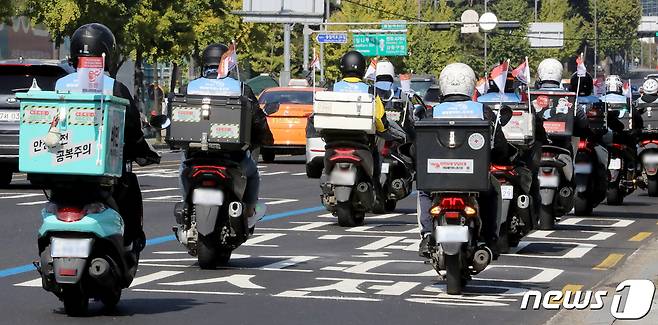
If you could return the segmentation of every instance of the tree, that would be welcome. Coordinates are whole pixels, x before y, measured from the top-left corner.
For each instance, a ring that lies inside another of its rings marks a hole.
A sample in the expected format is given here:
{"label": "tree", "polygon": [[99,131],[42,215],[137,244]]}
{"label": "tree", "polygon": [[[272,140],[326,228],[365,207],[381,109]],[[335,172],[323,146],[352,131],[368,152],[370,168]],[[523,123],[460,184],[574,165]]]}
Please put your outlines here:
{"label": "tree", "polygon": [[596,1],[598,24],[597,23],[598,37],[598,54],[599,58],[609,57],[614,59],[615,55],[620,55],[625,53],[627,49],[631,49],[634,41],[637,39],[636,33],[641,17],[641,6],[639,0],[617,1],[619,0],[589,0],[589,7],[590,15],[594,17],[594,1]]}
{"label": "tree", "polygon": [[499,21],[509,21],[518,20],[520,23],[520,28],[512,31],[495,31],[490,38],[490,49],[489,66],[493,63],[509,59],[513,62],[519,62],[526,56],[531,55],[529,42],[526,37],[527,33],[527,28],[531,15],[530,9],[526,1],[510,0],[498,0],[491,6],[492,10],[497,16]]}

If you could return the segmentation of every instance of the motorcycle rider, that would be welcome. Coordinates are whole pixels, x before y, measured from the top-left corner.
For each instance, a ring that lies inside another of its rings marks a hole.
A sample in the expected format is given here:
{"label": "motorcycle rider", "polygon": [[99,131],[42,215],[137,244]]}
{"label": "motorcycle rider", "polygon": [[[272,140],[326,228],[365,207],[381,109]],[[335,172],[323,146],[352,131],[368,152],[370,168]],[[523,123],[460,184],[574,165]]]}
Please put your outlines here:
{"label": "motorcycle rider", "polygon": [[[220,96],[230,94],[236,94],[241,95],[242,109],[248,109],[252,114],[251,141],[251,150],[244,151],[222,152],[223,157],[239,163],[247,178],[247,183],[243,199],[245,206],[245,214],[249,229],[253,227],[257,220],[253,220],[255,215],[258,200],[259,186],[260,180],[256,161],[257,157],[252,151],[261,145],[268,145],[273,143],[273,137],[268,125],[265,113],[259,106],[255,95],[249,86],[233,78],[231,74],[224,76],[218,76],[219,65],[223,54],[229,50],[225,44],[211,44],[206,47],[202,54],[202,76],[189,82],[190,83],[181,89],[182,94],[197,95],[207,95]],[[184,152],[180,167],[180,178],[184,195],[184,201],[189,189],[189,184],[185,176],[187,172],[185,167],[186,153]]]}
{"label": "motorcycle rider", "polygon": [[[624,115],[631,114],[630,109],[627,104],[622,113],[619,109],[613,114],[608,111],[607,120],[608,127],[613,133],[613,142],[626,145],[629,153],[632,157],[635,154],[638,134],[639,133],[632,130],[627,130],[625,124],[620,119]],[[620,77],[616,75],[610,75],[605,79],[606,93],[603,99],[614,98],[616,102],[624,102],[628,103],[630,101],[623,94],[623,83]],[[632,114],[632,126],[642,125],[642,121],[641,114]]]}
{"label": "motorcycle rider", "polygon": [[[393,103],[394,100],[405,100],[405,109],[408,110],[414,106],[411,104],[408,96],[402,92],[401,88],[397,87],[394,83],[395,71],[395,67],[390,61],[382,60],[377,63],[376,68],[376,77],[374,87],[374,92],[375,96],[380,98],[385,108],[389,108]],[[405,142],[408,134],[413,139],[413,129],[411,121],[411,112],[403,115],[406,117],[407,121],[401,121],[400,124],[396,123],[389,123],[390,128],[389,132],[395,135],[395,137],[399,139],[401,143]]]}
{"label": "motorcycle rider", "polygon": [[[509,159],[509,148],[496,114],[490,107],[471,101],[475,89],[476,79],[474,71],[468,65],[461,63],[452,63],[444,68],[439,77],[439,87],[443,95],[442,102],[433,108],[434,114],[440,111],[457,105],[461,106],[466,105],[482,112],[485,119],[489,121],[494,132],[494,147],[491,154],[492,162],[496,163],[496,159]],[[498,255],[497,241],[500,221],[500,185],[494,176],[490,176],[491,187],[488,191],[480,193],[478,200],[481,207],[482,231],[482,236],[485,240],[486,244],[494,254],[495,259]],[[420,227],[420,234],[422,239],[419,246],[419,256],[429,258],[430,250],[434,239],[431,235],[433,223],[430,211],[432,204],[430,193],[419,191],[417,205],[418,223]]]}
{"label": "motorcycle rider", "polygon": [[[124,84],[104,74],[102,94],[117,96],[129,100],[130,104],[126,107],[123,158],[127,161],[135,161],[141,166],[160,162],[160,155],[145,141],[140,118],[140,113],[135,102],[128,89]],[[116,205],[121,216],[125,223],[124,245],[128,246],[133,244],[133,249],[139,252],[145,247],[145,236],[143,230],[142,201],[141,193],[136,175],[125,170],[114,189],[112,198],[108,201],[108,205]],[[71,63],[77,70],[80,57],[105,57],[104,67],[106,72],[114,65],[117,54],[115,37],[109,28],[99,23],[91,23],[79,27],[71,37],[70,43]],[[82,88],[77,71],[58,80],[55,87],[56,91],[82,92]]]}

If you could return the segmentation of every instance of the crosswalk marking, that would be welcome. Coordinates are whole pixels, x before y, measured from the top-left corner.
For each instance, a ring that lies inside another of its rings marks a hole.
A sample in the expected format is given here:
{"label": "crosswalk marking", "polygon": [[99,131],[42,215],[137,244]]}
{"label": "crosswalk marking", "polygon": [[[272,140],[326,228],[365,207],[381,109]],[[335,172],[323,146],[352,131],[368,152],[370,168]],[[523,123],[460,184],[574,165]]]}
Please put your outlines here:
{"label": "crosswalk marking", "polygon": [[270,198],[272,199],[265,198],[261,198],[264,200],[272,200],[274,201],[265,202],[266,205],[275,205],[288,203],[297,202],[300,200],[294,199],[284,199]]}
{"label": "crosswalk marking", "polygon": [[42,279],[40,278],[35,278],[37,279],[30,280],[23,282],[15,284],[14,285],[14,286],[23,287],[42,287]]}
{"label": "crosswalk marking", "polygon": [[15,205],[20,206],[25,206],[40,205],[50,202],[46,200],[42,201],[38,201],[28,202],[18,203]]}
{"label": "crosswalk marking", "polygon": [[183,273],[185,272],[181,271],[159,271],[154,273],[134,278],[130,286],[132,289],[132,287],[140,285],[159,280],[176,275]]}
{"label": "crosswalk marking", "polygon": [[[0,199],[12,199],[25,198],[38,196],[42,196],[44,194],[40,193],[25,193],[21,194],[9,193],[0,193],[0,195],[5,195],[7,196],[0,196]],[[11,195],[7,195],[8,194],[13,194]]]}
{"label": "crosswalk marking", "polygon": [[289,172],[285,171],[277,171],[279,172],[274,172],[262,173],[259,175],[264,176],[270,176],[275,175],[286,174]]}
{"label": "crosswalk marking", "polygon": [[175,187],[172,187],[168,188],[163,188],[153,189],[141,190],[142,193],[162,192],[168,191],[179,190],[179,188]]}

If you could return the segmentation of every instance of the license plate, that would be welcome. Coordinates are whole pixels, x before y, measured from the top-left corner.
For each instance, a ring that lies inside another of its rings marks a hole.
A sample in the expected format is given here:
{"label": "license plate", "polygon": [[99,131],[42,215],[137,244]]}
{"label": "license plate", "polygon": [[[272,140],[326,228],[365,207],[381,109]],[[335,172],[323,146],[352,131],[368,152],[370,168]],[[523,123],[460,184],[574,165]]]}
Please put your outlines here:
{"label": "license plate", "polygon": [[389,173],[389,163],[382,163],[381,172],[382,174],[386,174]]}
{"label": "license plate", "polygon": [[214,205],[219,206],[223,205],[224,194],[221,190],[204,188],[199,188],[194,190],[193,195],[193,203],[201,205]]}
{"label": "license plate", "polygon": [[514,186],[510,185],[502,185],[501,188],[501,195],[503,200],[509,200],[513,199]]}
{"label": "license plate", "polygon": [[20,112],[16,111],[17,112],[0,112],[0,121],[11,122],[15,122],[19,121],[20,117]]}
{"label": "license plate", "polygon": [[620,170],[621,168],[621,160],[620,158],[616,158],[610,160],[608,168],[611,170]]}
{"label": "license plate", "polygon": [[345,171],[339,170],[334,169],[331,173],[329,183],[334,185],[345,186],[350,186],[355,184],[356,180],[356,172],[351,169]]}
{"label": "license plate", "polygon": [[646,164],[651,164],[658,163],[658,155],[645,155],[643,158],[643,162]]}
{"label": "license plate", "polygon": [[468,242],[468,226],[436,226],[436,232],[437,236],[436,241],[439,243],[459,243]]}
{"label": "license plate", "polygon": [[92,239],[88,238],[80,239],[65,238],[61,238],[51,237],[51,257],[56,258],[66,257],[69,258],[87,258],[90,254]]}
{"label": "license plate", "polygon": [[558,187],[559,181],[559,180],[557,176],[539,176],[538,178],[540,183],[540,187],[549,188],[554,188]]}
{"label": "license plate", "polygon": [[592,170],[592,168],[591,164],[576,164],[575,167],[575,172],[578,174],[591,174]]}

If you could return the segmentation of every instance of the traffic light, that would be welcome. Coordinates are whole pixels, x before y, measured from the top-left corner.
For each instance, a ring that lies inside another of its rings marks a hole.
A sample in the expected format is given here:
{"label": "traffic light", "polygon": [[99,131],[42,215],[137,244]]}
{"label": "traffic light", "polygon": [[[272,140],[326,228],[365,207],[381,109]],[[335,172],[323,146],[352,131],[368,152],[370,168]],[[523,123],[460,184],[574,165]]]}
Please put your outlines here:
{"label": "traffic light", "polygon": [[449,23],[437,23],[435,24],[429,24],[429,29],[432,31],[444,31],[449,30],[451,29],[453,24]]}

